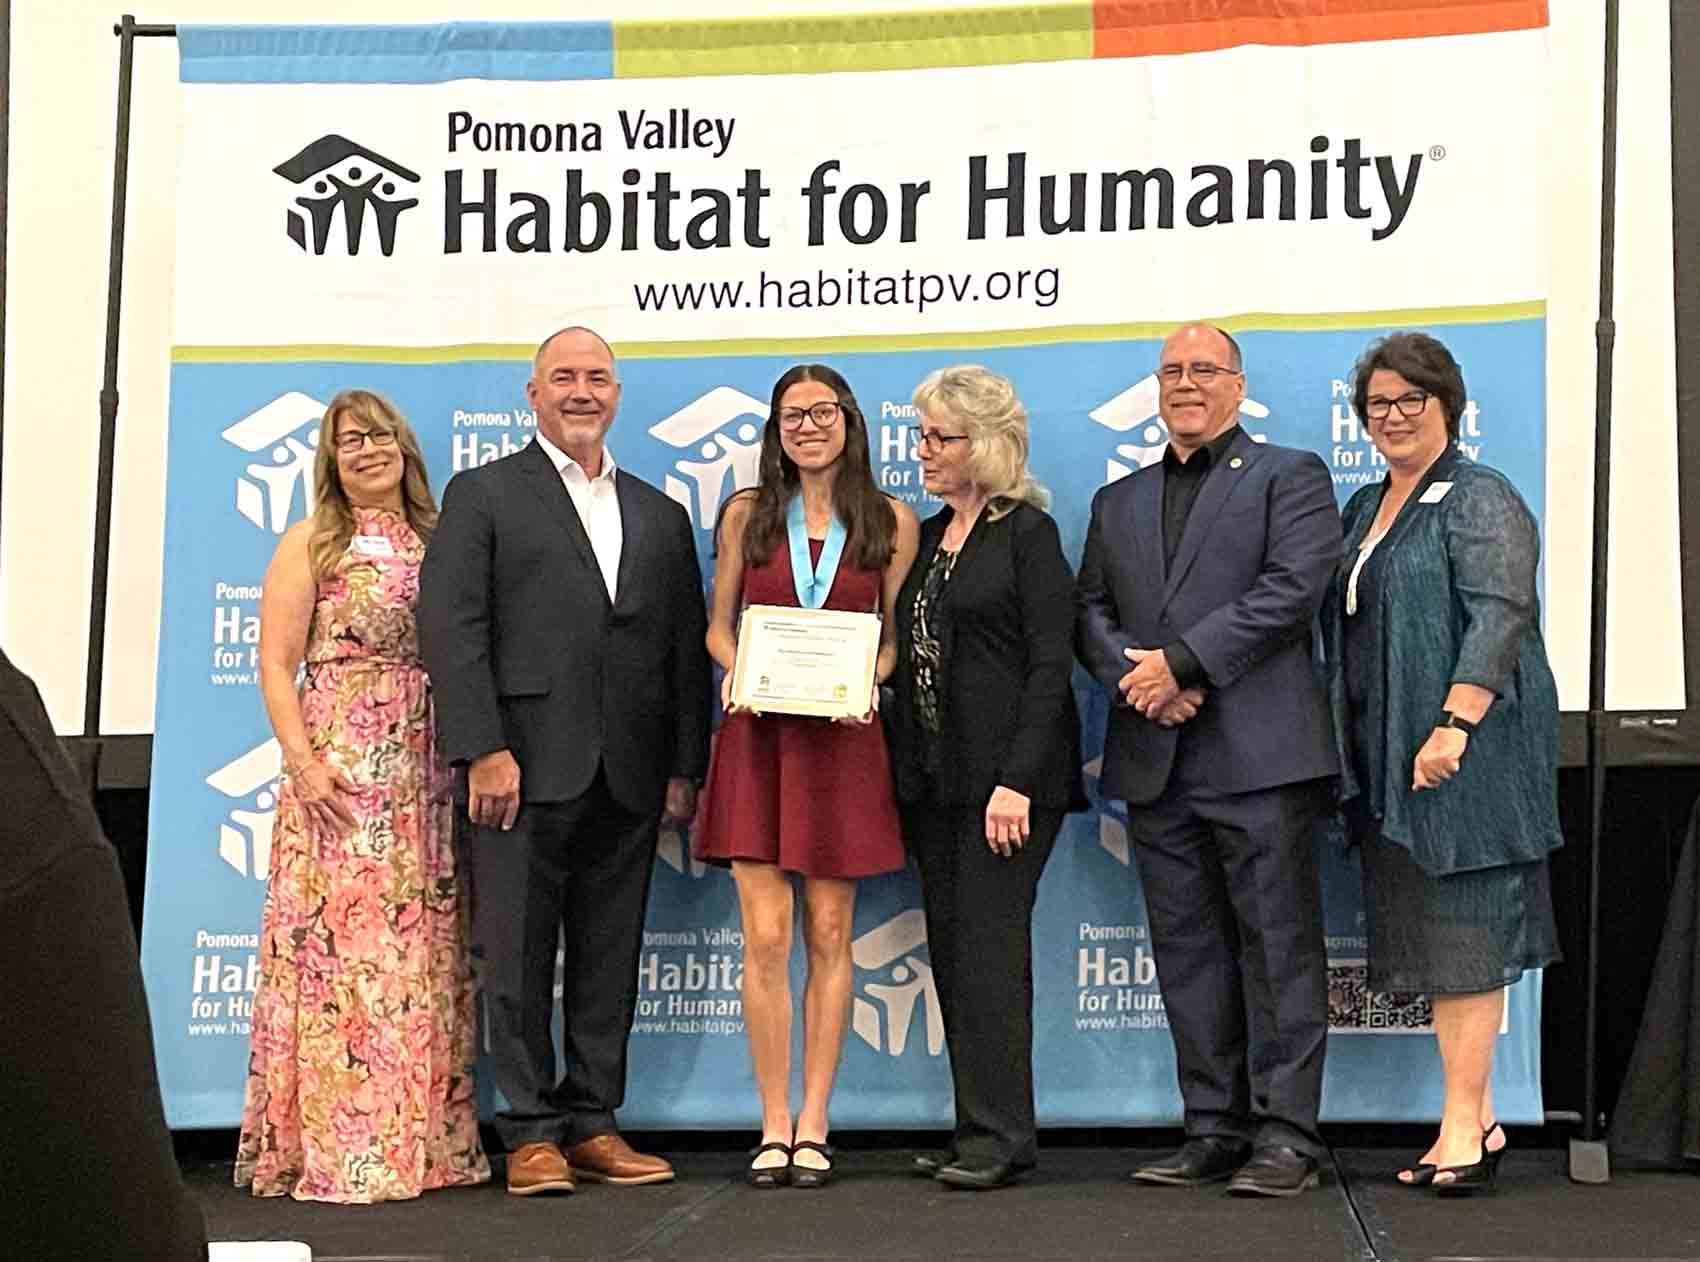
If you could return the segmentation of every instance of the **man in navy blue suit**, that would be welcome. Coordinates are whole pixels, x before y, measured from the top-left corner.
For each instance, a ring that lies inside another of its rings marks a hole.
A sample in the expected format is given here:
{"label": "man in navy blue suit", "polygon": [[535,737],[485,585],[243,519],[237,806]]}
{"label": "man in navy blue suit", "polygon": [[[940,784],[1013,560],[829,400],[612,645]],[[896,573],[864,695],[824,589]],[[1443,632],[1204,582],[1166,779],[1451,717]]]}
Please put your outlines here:
{"label": "man in navy blue suit", "polygon": [[1239,347],[1225,332],[1207,325],[1188,325],[1165,341],[1159,362],[1160,412],[1171,433],[1164,459],[1098,491],[1077,584],[1077,650],[1085,666],[1116,696],[1108,721],[1101,783],[1105,797],[1126,799],[1164,1002],[1175,1045],[1187,1140],[1178,1152],[1132,1173],[1142,1183],[1194,1185],[1227,1179],[1233,1194],[1291,1196],[1316,1185],[1325,1148],[1316,1134],[1327,1026],[1327,970],[1314,825],[1332,801],[1337,755],[1314,648],[1313,624],[1342,545],[1329,470],[1315,454],[1256,442],[1236,422],[1246,382]]}

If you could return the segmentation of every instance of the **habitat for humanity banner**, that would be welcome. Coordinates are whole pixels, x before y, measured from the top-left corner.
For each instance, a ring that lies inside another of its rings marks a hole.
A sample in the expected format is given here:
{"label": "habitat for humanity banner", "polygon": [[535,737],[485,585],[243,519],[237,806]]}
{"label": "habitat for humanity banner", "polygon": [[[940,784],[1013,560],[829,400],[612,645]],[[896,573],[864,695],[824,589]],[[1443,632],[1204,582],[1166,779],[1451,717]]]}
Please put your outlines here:
{"label": "habitat for humanity banner", "polygon": [[[590,324],[616,346],[625,393],[609,442],[618,462],[685,506],[711,572],[710,529],[727,495],[754,482],[772,382],[793,362],[824,359],[848,376],[869,419],[878,483],[928,515],[912,444],[910,390],[932,368],[975,360],[1013,378],[1031,414],[1034,466],[1076,559],[1096,489],[1162,454],[1154,365],[1161,337],[1184,319],[1215,319],[1240,337],[1248,376],[1242,421],[1257,438],[1320,452],[1344,497],[1382,469],[1347,401],[1350,365],[1370,340],[1397,327],[1430,329],[1458,354],[1470,389],[1460,446],[1510,475],[1538,514],[1544,498],[1544,239],[1540,205],[1546,7],[1537,0],[1329,0],[1328,4],[1220,0],[1204,5],[1079,4],[782,21],[181,28],[183,120],[163,608],[144,958],[171,1123],[227,1127],[239,1117],[257,939],[280,765],[257,689],[258,598],[278,535],[310,509],[316,425],[338,389],[367,386],[394,398],[418,429],[436,492],[455,472],[516,452],[535,432],[523,390],[535,344],[559,326]],[[1173,1057],[1121,804],[1070,817],[1042,886],[1035,927],[1038,1104],[1045,1123],[1173,1123],[1179,1116]],[[744,1126],[757,1116],[740,1011],[741,940],[731,879],[691,862],[685,837],[662,837],[649,915],[626,1122],[638,1126]],[[913,874],[865,882],[857,904],[853,1021],[834,1114],[838,1125],[941,1126],[951,1115],[942,1026]],[[1437,1115],[1441,1083],[1424,1005],[1367,991],[1357,870],[1336,839],[1324,839],[1332,983],[1326,1117],[1399,1120]],[[1495,1080],[1506,1120],[1539,1120],[1539,977],[1510,991]],[[1088,756],[1100,749],[1106,697],[1079,674]]]}

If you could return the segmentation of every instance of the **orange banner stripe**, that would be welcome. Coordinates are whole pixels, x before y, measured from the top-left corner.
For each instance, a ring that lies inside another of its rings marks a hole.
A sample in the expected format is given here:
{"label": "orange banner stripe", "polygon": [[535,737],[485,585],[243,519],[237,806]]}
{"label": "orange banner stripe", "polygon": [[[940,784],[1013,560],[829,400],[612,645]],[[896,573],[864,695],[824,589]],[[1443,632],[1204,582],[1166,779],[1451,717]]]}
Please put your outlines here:
{"label": "orange banner stripe", "polygon": [[1473,34],[1540,28],[1548,24],[1548,0],[1096,0],[1094,7],[1094,57],[1102,58],[1184,54],[1248,45],[1301,46]]}

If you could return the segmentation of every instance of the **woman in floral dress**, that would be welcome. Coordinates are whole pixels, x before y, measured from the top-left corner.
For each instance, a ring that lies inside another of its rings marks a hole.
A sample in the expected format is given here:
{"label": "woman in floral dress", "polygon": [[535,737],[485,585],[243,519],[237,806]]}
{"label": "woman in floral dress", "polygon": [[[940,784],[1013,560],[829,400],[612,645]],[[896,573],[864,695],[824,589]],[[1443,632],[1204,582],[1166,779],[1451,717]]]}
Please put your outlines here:
{"label": "woman in floral dress", "polygon": [[266,575],[261,610],[261,688],[286,767],[273,834],[246,1098],[234,1181],[260,1195],[357,1204],[411,1198],[426,1190],[486,1181],[490,1171],[480,1144],[471,1066],[474,1056],[473,992],[465,945],[465,917],[454,859],[448,786],[435,754],[429,683],[418,657],[414,618],[419,564],[437,516],[416,437],[392,404],[365,390],[349,390],[333,399],[320,429],[315,470],[316,510],[285,533]]}

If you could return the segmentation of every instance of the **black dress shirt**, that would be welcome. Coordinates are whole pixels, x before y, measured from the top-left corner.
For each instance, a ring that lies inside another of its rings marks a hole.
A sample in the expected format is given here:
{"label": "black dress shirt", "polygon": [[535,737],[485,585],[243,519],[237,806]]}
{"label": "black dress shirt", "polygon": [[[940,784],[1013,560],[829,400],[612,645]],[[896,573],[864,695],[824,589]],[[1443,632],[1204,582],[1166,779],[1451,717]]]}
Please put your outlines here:
{"label": "black dress shirt", "polygon": [[[1163,531],[1163,550],[1166,570],[1172,567],[1191,512],[1206,479],[1241,432],[1240,425],[1234,424],[1182,461],[1171,444],[1164,452]],[[1163,648],[1169,668],[1182,688],[1207,686],[1208,678],[1197,657],[1180,637]]]}

